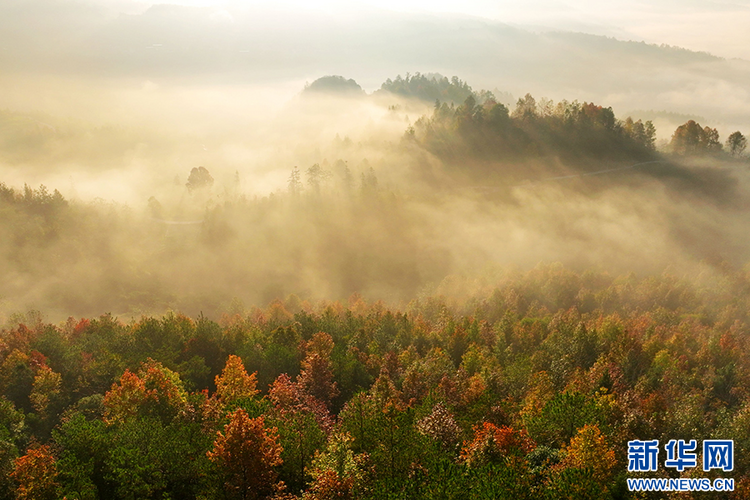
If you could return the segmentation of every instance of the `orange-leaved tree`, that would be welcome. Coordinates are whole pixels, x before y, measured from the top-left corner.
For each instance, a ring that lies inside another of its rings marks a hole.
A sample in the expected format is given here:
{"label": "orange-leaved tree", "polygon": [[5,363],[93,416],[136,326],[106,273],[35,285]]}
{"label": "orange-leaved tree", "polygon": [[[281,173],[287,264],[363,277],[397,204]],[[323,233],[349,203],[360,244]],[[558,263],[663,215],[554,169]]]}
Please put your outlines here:
{"label": "orange-leaved tree", "polygon": [[121,423],[127,419],[139,415],[149,415],[157,418],[166,423],[171,421],[184,410],[187,404],[187,395],[178,374],[165,367],[160,363],[151,359],[143,363],[140,370],[135,374],[126,369],[119,382],[114,384],[111,390],[106,393],[104,400],[105,411],[104,419],[108,424]]}
{"label": "orange-leaved tree", "polygon": [[465,442],[461,451],[461,459],[470,466],[488,463],[502,463],[507,458],[527,455],[535,446],[535,444],[524,430],[517,430],[507,426],[497,426],[487,421],[474,427],[474,439]]}
{"label": "orange-leaved tree", "polygon": [[245,410],[240,408],[229,414],[229,421],[224,428],[224,432],[218,432],[212,449],[208,453],[209,458],[217,464],[223,476],[225,492],[232,498],[247,500],[258,500],[271,497],[278,487],[275,467],[281,464],[282,447],[278,444],[277,428],[264,428],[264,417],[249,418]]}
{"label": "orange-leaved tree", "polygon": [[16,497],[21,500],[54,500],[58,498],[59,485],[56,480],[57,474],[55,459],[50,452],[49,447],[45,445],[29,448],[26,455],[16,459],[14,469],[10,476],[19,484],[16,493]]}
{"label": "orange-leaved tree", "polygon": [[107,392],[104,399],[105,411],[104,418],[105,422],[110,423],[121,422],[128,418],[136,416],[140,408],[145,402],[147,398],[145,385],[142,379],[135,373],[126,370],[120,379],[119,383],[114,384],[111,390]]}

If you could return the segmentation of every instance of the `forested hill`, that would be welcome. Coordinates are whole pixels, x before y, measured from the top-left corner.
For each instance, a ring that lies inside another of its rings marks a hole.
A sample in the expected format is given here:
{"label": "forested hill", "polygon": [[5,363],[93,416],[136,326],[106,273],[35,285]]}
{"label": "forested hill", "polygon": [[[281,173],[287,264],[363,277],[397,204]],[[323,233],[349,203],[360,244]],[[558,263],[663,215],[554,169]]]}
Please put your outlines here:
{"label": "forested hill", "polygon": [[[372,96],[378,103],[388,103],[395,97],[428,102],[435,105],[433,115],[420,117],[407,131],[406,138],[446,161],[464,162],[468,159],[480,159],[492,162],[551,158],[561,159],[579,170],[586,170],[579,160],[641,162],[658,159],[655,153],[656,129],[651,121],[634,120],[630,117],[618,119],[611,108],[592,103],[563,100],[557,103],[545,98],[538,101],[530,93],[512,103],[503,103],[494,93],[487,90],[474,91],[468,83],[455,76],[450,79],[439,74],[422,74],[418,72],[386,80]],[[303,94],[307,95],[317,89],[323,89],[341,96],[350,95],[353,89],[360,89],[357,83],[340,76],[326,76],[315,81],[304,89]],[[389,108],[397,112],[400,104],[393,104]],[[511,94],[497,90],[507,100]],[[511,166],[506,164],[498,169],[511,170]],[[476,164],[469,163],[466,168],[475,168]],[[600,163],[592,168],[603,168]]]}
{"label": "forested hill", "polygon": [[423,117],[407,132],[413,139],[430,151],[442,157],[478,157],[500,160],[534,157],[557,156],[568,160],[584,158],[607,160],[654,160],[656,130],[651,122],[642,123],[629,118],[624,121],[616,119],[612,109],[594,104],[562,101],[556,104],[546,99],[538,105],[535,99],[529,94],[519,100],[511,114],[505,105],[496,102],[491,95],[480,104],[472,94],[459,106],[437,102],[432,117]]}
{"label": "forested hill", "polygon": [[[651,120],[617,117],[611,107],[594,103],[563,100],[556,102],[544,97],[537,99],[529,93],[511,103],[505,103],[511,95],[498,89],[476,91],[466,82],[455,76],[449,79],[440,75],[413,74],[386,81],[374,95],[392,95],[434,103],[433,113],[421,117],[407,129],[404,144],[414,146],[437,157],[447,172],[457,173],[473,182],[498,183],[534,182],[551,178],[569,178],[625,171],[642,173],[669,183],[677,179],[698,190],[731,189],[731,182],[717,169],[705,169],[700,172],[685,166],[685,160],[697,157],[742,160],[747,141],[740,131],[732,132],[724,144],[716,128],[701,125],[691,118],[674,130],[668,143],[662,140],[657,152],[657,129]],[[454,176],[452,182],[462,179]]]}

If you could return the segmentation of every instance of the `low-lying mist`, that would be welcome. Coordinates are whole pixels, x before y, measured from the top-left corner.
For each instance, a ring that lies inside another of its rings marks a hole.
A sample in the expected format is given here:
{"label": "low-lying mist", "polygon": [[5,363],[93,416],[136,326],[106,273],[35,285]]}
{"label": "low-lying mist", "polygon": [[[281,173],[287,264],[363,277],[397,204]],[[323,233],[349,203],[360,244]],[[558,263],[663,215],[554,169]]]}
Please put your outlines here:
{"label": "low-lying mist", "polygon": [[337,95],[307,91],[299,93],[302,81],[267,88],[205,87],[147,82],[92,83],[83,93],[74,81],[30,85],[24,94],[14,82],[13,105],[0,112],[0,309],[1,321],[18,312],[39,309],[51,320],[111,313],[126,317],[171,310],[214,316],[241,306],[262,305],[293,294],[310,302],[345,299],[353,294],[398,305],[444,288],[446,277],[485,280],[500,269],[533,267],[542,262],[559,262],[574,269],[621,273],[717,276],[746,265],[750,252],[747,230],[748,171],[746,162],[715,157],[692,160],[668,158],[649,152],[616,151],[593,157],[532,148],[534,136],[510,156],[495,158],[492,147],[479,154],[474,137],[448,127],[442,133],[461,138],[439,144],[421,133],[420,116],[433,116],[433,104],[386,93]]}

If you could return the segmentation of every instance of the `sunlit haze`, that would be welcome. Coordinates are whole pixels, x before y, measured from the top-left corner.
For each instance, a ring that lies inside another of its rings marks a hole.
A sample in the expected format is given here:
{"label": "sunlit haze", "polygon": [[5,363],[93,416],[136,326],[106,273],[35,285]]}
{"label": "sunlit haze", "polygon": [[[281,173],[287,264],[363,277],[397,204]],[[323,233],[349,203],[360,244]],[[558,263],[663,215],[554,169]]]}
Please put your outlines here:
{"label": "sunlit haze", "polygon": [[661,0],[653,2],[637,2],[622,0],[604,2],[593,0],[574,1],[538,0],[520,2],[507,0],[450,2],[446,1],[331,1],[237,2],[217,0],[186,0],[167,3],[195,6],[211,7],[228,12],[252,8],[264,9],[317,11],[329,15],[343,15],[378,10],[417,14],[466,15],[541,29],[571,30],[616,37],[620,39],[670,44],[698,51],[705,51],[724,57],[750,59],[750,2],[742,0],[716,2],[700,1]]}
{"label": "sunlit haze", "polygon": [[[310,300],[337,299],[359,293],[370,300],[407,301],[457,274],[478,275],[490,269],[550,262],[614,272],[659,272],[669,265],[681,272],[745,265],[749,247],[744,234],[746,173],[727,164],[745,157],[726,142],[732,133],[746,132],[750,118],[749,2],[466,2],[230,2],[201,0],[176,2],[13,0],[0,4],[0,169],[10,199],[36,203],[57,190],[66,217],[45,219],[53,229],[41,231],[35,218],[8,219],[2,243],[0,305],[3,315],[34,307],[56,317],[112,311],[128,315],[172,309],[219,314],[234,299],[258,305],[293,293]],[[690,135],[701,134],[700,149],[726,155],[713,161],[674,141],[677,128],[692,122]],[[67,295],[59,290],[77,275],[92,285]]]}

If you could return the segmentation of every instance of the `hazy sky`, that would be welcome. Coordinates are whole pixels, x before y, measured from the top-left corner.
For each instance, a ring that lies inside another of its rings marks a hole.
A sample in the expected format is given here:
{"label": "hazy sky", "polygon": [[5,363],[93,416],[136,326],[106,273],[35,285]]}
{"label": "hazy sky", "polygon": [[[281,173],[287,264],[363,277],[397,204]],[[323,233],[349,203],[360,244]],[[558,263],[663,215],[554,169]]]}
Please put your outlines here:
{"label": "hazy sky", "polygon": [[504,0],[465,0],[461,2],[438,0],[425,1],[409,0],[364,0],[354,1],[330,0],[311,2],[300,0],[287,0],[283,2],[237,2],[222,0],[180,0],[168,3],[214,7],[218,10],[225,9],[230,16],[233,9],[249,6],[314,10],[335,13],[355,13],[360,10],[376,8],[404,12],[461,14],[488,18],[499,21],[547,28],[571,30],[616,37],[620,39],[670,44],[698,51],[706,51],[724,57],[750,59],[750,0],[659,0],[646,2],[627,0],[615,0],[603,2],[599,0],[531,0],[524,2]]}

